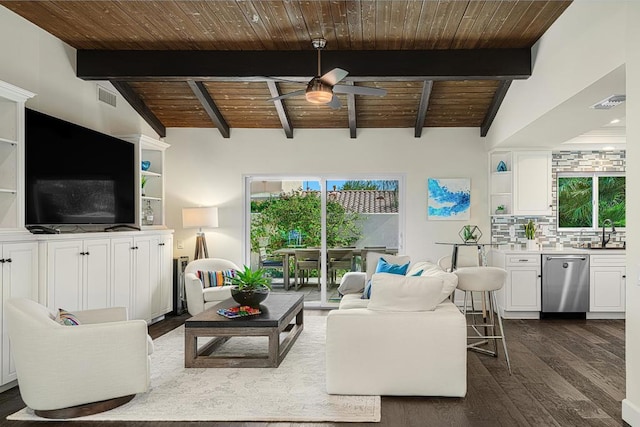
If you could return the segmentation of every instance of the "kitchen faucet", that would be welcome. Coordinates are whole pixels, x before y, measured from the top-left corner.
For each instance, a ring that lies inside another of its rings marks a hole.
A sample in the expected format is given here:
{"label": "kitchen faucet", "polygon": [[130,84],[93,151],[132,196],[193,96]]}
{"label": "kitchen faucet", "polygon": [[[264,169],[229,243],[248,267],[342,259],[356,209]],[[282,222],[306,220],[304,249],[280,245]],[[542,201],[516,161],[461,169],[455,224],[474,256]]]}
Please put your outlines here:
{"label": "kitchen faucet", "polygon": [[[602,238],[602,247],[604,248],[609,241],[610,241],[611,235],[616,233],[615,227],[612,220],[610,219],[606,219],[603,221]],[[605,238],[605,230],[607,225],[610,225],[612,230],[610,234]]]}

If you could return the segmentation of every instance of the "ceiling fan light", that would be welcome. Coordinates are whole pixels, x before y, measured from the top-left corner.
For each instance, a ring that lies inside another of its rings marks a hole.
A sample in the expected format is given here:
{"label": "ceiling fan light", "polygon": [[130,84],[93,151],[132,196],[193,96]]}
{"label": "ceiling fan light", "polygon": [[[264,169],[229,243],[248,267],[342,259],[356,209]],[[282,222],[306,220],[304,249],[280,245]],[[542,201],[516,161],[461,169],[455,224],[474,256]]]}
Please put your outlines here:
{"label": "ceiling fan light", "polygon": [[321,82],[317,79],[313,79],[308,85],[306,90],[305,95],[307,101],[316,104],[325,104],[330,102],[333,97],[333,93],[331,88]]}

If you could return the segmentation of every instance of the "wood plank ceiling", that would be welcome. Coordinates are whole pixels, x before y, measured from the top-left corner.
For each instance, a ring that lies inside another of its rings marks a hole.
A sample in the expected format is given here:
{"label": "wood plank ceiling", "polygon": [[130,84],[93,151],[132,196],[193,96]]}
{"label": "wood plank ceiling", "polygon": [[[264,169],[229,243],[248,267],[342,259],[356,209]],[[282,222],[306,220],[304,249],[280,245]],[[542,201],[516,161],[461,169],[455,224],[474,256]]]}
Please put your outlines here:
{"label": "wood plank ceiling", "polygon": [[[167,127],[217,127],[226,138],[232,128],[282,128],[289,138],[295,128],[346,128],[354,138],[358,128],[413,128],[417,138],[425,127],[478,127],[485,136],[513,78],[528,78],[527,72],[510,72],[524,61],[510,59],[526,49],[530,74],[530,48],[572,2],[568,1],[516,0],[503,1],[421,0],[360,0],[356,1],[330,0],[107,1],[0,1],[2,5],[78,49],[78,75],[88,80],[109,80],[162,137]],[[339,94],[342,107],[334,110],[325,105],[313,105],[300,96],[274,102],[267,100],[277,94],[284,94],[305,88],[304,84],[314,76],[317,66],[311,40],[323,36],[328,44],[322,54],[323,73],[336,66],[351,72],[342,84],[386,88],[385,97]],[[207,64],[197,55],[223,53]],[[496,51],[505,55],[483,56],[489,52]],[[333,62],[331,54],[345,54]],[[260,56],[265,51],[273,56]]]}

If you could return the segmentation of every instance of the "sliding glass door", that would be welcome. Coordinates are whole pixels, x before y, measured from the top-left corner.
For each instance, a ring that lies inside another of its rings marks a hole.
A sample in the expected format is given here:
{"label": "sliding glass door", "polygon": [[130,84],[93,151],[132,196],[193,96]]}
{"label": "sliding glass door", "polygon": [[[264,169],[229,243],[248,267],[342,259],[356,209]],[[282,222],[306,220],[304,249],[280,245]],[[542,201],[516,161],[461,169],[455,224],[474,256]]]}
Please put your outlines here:
{"label": "sliding glass door", "polygon": [[401,213],[401,197],[402,177],[370,177],[354,179],[327,177],[250,176],[245,178],[246,202],[246,257],[253,268],[263,268],[271,279],[274,292],[298,292],[304,294],[306,305],[330,306],[337,304],[341,297],[338,286],[343,275],[350,271],[363,271],[367,268],[364,261],[367,251],[395,253],[400,249],[403,224]]}

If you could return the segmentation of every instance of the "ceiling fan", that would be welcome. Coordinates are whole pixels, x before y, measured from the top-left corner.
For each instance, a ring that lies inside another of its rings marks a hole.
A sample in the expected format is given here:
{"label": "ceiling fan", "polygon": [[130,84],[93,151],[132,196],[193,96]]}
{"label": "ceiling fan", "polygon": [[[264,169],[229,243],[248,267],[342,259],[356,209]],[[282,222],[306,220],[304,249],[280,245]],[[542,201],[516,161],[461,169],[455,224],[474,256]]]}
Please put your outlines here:
{"label": "ceiling fan", "polygon": [[267,101],[275,101],[304,94],[307,101],[316,104],[325,104],[333,109],[337,109],[341,107],[341,102],[335,94],[340,93],[360,95],[370,95],[383,96],[387,93],[385,89],[368,87],[336,84],[347,76],[348,72],[339,68],[335,68],[321,76],[321,51],[326,45],[326,39],[322,38],[317,38],[312,40],[313,47],[317,50],[318,60],[318,74],[308,82],[306,89],[296,91],[271,98]]}

